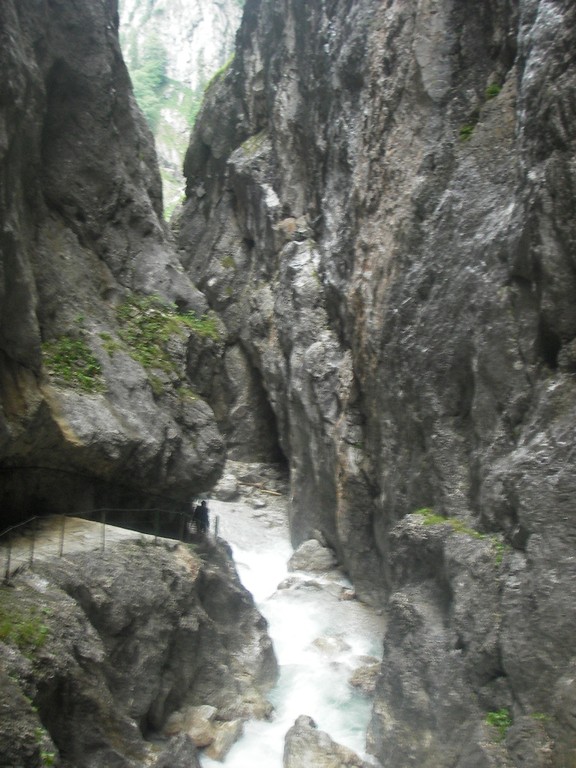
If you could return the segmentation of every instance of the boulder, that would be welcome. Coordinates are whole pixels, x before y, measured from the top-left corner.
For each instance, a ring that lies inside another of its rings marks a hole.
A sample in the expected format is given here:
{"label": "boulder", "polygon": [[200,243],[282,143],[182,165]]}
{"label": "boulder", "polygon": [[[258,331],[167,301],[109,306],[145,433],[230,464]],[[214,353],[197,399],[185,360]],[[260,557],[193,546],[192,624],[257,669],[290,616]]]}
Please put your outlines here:
{"label": "boulder", "polygon": [[182,734],[173,738],[169,739],[168,743],[163,747],[159,755],[150,764],[150,768],[201,768],[201,765],[196,747],[192,739],[184,734]]}
{"label": "boulder", "polygon": [[284,768],[334,768],[367,768],[367,764],[355,753],[348,748],[333,741],[328,734],[318,729],[313,719],[308,716],[302,715],[297,718],[294,725],[286,734],[283,761]]}
{"label": "boulder", "polygon": [[289,571],[305,571],[325,573],[335,569],[338,564],[334,552],[329,548],[323,545],[315,539],[310,539],[301,544],[291,557],[288,563],[288,567]]}
{"label": "boulder", "polygon": [[324,656],[329,657],[333,657],[350,650],[350,645],[344,640],[342,636],[336,635],[317,637],[312,643],[313,648]]}
{"label": "boulder", "polygon": [[216,722],[214,732],[214,739],[206,749],[205,752],[207,756],[214,760],[223,761],[231,748],[242,734],[243,730],[243,724],[241,720],[236,720],[225,722]]}
{"label": "boulder", "polygon": [[231,474],[225,474],[220,479],[216,485],[212,489],[211,494],[214,498],[223,501],[231,501],[238,498],[239,494],[239,486],[237,478]]}
{"label": "boulder", "polygon": [[215,727],[213,723],[217,714],[217,709],[209,705],[201,705],[199,706],[189,706],[171,714],[168,719],[163,729],[163,733],[169,736],[181,733],[187,733],[198,748],[206,747],[214,741]]}
{"label": "boulder", "polygon": [[349,677],[349,681],[350,685],[358,689],[369,696],[375,693],[377,681],[381,670],[381,665],[378,661],[377,663],[369,664],[358,667]]}

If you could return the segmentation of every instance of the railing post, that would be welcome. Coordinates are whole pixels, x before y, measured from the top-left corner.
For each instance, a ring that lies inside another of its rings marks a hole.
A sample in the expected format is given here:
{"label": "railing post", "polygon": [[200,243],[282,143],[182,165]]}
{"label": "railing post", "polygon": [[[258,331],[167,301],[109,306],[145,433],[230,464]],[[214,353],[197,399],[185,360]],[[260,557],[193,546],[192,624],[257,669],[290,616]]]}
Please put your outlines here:
{"label": "railing post", "polygon": [[159,511],[157,508],[155,511],[155,538],[154,543],[157,544],[157,540],[159,535]]}
{"label": "railing post", "polygon": [[219,517],[217,514],[215,517],[214,532],[215,538],[218,538],[219,534]]}
{"label": "railing post", "polygon": [[11,534],[8,538],[8,551],[6,564],[5,575],[5,582],[9,581],[10,575],[11,560],[12,542],[12,537]]}
{"label": "railing post", "polygon": [[102,509],[101,516],[102,543],[102,551],[105,551],[106,539],[106,509]]}
{"label": "railing post", "polygon": [[180,525],[179,539],[182,543],[184,541],[185,527],[185,513],[181,512],[180,514],[179,512],[180,518]]}
{"label": "railing post", "polygon": [[35,538],[38,525],[38,518],[34,518],[31,526],[32,532],[30,548],[29,563],[32,567],[34,560]]}
{"label": "railing post", "polygon": [[65,526],[66,520],[66,516],[62,514],[61,519],[60,542],[59,553],[59,557],[63,557],[64,548]]}

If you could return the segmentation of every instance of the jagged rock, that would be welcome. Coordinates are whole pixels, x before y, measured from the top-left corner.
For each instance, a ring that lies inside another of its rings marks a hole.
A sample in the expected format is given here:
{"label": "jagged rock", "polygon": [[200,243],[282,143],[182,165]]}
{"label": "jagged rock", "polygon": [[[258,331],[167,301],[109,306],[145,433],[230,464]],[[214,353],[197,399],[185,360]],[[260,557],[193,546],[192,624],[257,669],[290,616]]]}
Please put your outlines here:
{"label": "jagged rock", "polygon": [[131,296],[155,294],[181,311],[207,312],[206,301],[182,269],[162,218],[162,192],[152,137],[135,103],[119,49],[117,3],[78,2],[71,5],[31,0],[8,0],[0,5],[0,64],[4,75],[0,89],[0,234],[2,253],[0,284],[0,374],[2,398],[0,413],[0,461],[3,467],[0,500],[7,522],[34,514],[116,507],[129,508],[183,503],[218,480],[224,458],[224,444],[211,408],[193,393],[186,362],[214,342],[181,324],[166,343],[166,360],[151,359],[143,366],[143,352],[134,336],[123,338],[118,311]]}
{"label": "jagged rock", "polygon": [[243,724],[241,720],[236,720],[227,722],[216,722],[215,727],[214,738],[205,751],[207,756],[212,759],[221,761],[224,760],[230,749],[242,734],[243,730]]}
{"label": "jagged rock", "polygon": [[169,740],[167,745],[163,748],[160,754],[151,764],[151,768],[201,768],[201,765],[196,748],[193,741],[187,735],[183,734]]}
{"label": "jagged rock", "polygon": [[[0,647],[2,673],[10,682],[0,699],[4,711],[9,706],[15,717],[0,717],[0,746],[3,756],[10,755],[11,765],[32,764],[40,749],[50,751],[83,768],[101,768],[113,764],[121,768],[133,768],[134,761],[163,768],[174,765],[197,765],[194,740],[197,713],[208,723],[217,712],[226,718],[262,717],[270,711],[264,694],[276,680],[277,667],[266,625],[237,576],[225,547],[204,542],[201,557],[182,546],[170,550],[147,543],[110,545],[105,551],[34,562],[34,568],[13,577],[12,587],[3,587],[2,610],[13,622],[27,625],[28,641],[10,632]],[[238,727],[214,725],[212,737],[223,755]],[[173,735],[159,755],[155,743],[146,741],[147,734],[162,733]],[[37,730],[43,738],[28,738]]]}
{"label": "jagged rock", "polygon": [[362,761],[358,755],[348,748],[333,741],[327,733],[318,730],[313,719],[304,715],[300,715],[286,735],[283,762],[284,768],[308,768],[313,765],[317,768],[366,768],[366,764]]}
{"label": "jagged rock", "polygon": [[360,690],[364,693],[369,695],[373,695],[375,691],[378,678],[381,671],[381,663],[377,661],[373,661],[372,663],[364,664],[360,666],[350,675],[349,680],[350,685]]}
{"label": "jagged rock", "polygon": [[[56,755],[57,749],[48,733],[42,726],[32,702],[32,696],[35,692],[30,665],[21,664],[18,671],[23,684],[18,685],[18,678],[15,673],[14,666],[24,659],[10,658],[10,650],[0,644],[0,755],[4,766],[42,766],[43,755]],[[22,666],[27,666],[26,675],[23,674]]]}
{"label": "jagged rock", "polygon": [[199,706],[189,706],[171,714],[166,723],[163,729],[163,733],[170,736],[183,732],[188,734],[196,746],[200,748],[208,746],[214,739],[215,728],[213,723],[216,717],[218,711],[215,707],[208,705],[201,705]]}
{"label": "jagged rock", "polygon": [[294,577],[289,577],[281,581],[277,589],[306,590],[308,589],[313,590],[322,590],[326,588],[326,585],[315,579],[303,579],[298,576]]}
{"label": "jagged rock", "polygon": [[529,768],[550,768],[554,753],[554,746],[545,728],[548,717],[545,713],[535,713],[531,717],[519,717],[508,730],[505,737],[506,745],[516,764],[520,764]]}
{"label": "jagged rock", "polygon": [[324,546],[315,539],[310,539],[301,544],[291,557],[288,563],[288,570],[293,571],[298,570],[302,571],[321,572],[321,573],[333,570],[337,567],[337,560],[332,550]]}
{"label": "jagged rock", "polygon": [[349,644],[340,636],[323,636],[315,639],[312,643],[312,647],[324,655],[329,656],[336,656],[341,653],[350,650]]}
{"label": "jagged rock", "polygon": [[235,476],[230,474],[225,474],[214,487],[210,493],[213,497],[222,501],[230,501],[239,497],[239,489],[238,482]]}
{"label": "jagged rock", "polygon": [[[575,623],[573,610],[575,457],[572,449],[576,394],[572,372],[576,331],[574,253],[576,200],[572,47],[576,20],[576,4],[543,0],[472,2],[338,3],[311,10],[301,2],[247,0],[233,67],[208,93],[185,160],[189,196],[182,211],[177,234],[187,272],[203,289],[245,357],[251,375],[219,394],[220,402],[245,402],[252,382],[260,382],[273,412],[273,423],[291,468],[291,532],[294,548],[321,530],[361,599],[390,608],[382,678],[377,687],[370,745],[378,758],[399,768],[469,768],[493,753],[505,764],[513,759],[507,746],[484,747],[486,713],[506,708],[517,718],[529,712],[550,713],[546,726],[554,768],[574,760],[575,733],[573,676]],[[453,522],[418,525],[411,513],[424,509]],[[243,428],[269,439],[270,431],[247,415]],[[193,194],[200,181],[206,194]]]}

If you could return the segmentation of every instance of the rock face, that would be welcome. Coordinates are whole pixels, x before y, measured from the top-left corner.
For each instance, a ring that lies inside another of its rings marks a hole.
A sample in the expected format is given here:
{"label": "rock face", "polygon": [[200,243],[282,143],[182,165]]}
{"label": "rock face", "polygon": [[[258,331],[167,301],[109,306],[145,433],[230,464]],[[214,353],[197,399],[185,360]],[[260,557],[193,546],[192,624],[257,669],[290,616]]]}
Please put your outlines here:
{"label": "rock face", "polygon": [[190,3],[185,0],[121,0],[119,4],[120,22],[120,36],[124,57],[129,68],[137,80],[147,51],[161,52],[166,66],[165,81],[162,85],[161,101],[153,128],[164,186],[164,201],[167,214],[182,200],[184,183],[182,172],[182,164],[195,114],[200,104],[205,86],[216,72],[227,64],[233,54],[235,34],[240,22],[242,3],[238,0],[203,0]]}
{"label": "rock face", "polygon": [[319,768],[367,768],[367,764],[362,761],[353,751],[342,745],[335,743],[325,732],[317,730],[317,725],[310,717],[302,715],[298,717],[294,725],[288,732],[286,736],[283,763],[284,768],[306,768],[313,765]]}
{"label": "rock face", "polygon": [[302,543],[290,558],[288,565],[288,571],[299,570],[305,570],[313,572],[324,572],[329,571],[337,566],[337,561],[332,551],[313,538]]}
{"label": "rock face", "polygon": [[[199,766],[196,748],[211,744],[176,726],[178,713],[192,708],[210,710],[216,733],[237,725],[250,716],[263,717],[270,708],[263,696],[276,679],[277,666],[265,622],[235,574],[228,552],[220,545],[206,543],[195,553],[180,545],[170,552],[161,545],[117,544],[102,552],[39,563],[1,588],[2,640],[0,647],[1,690],[0,751],[2,765],[35,767],[56,764],[65,768],[133,768],[146,764],[155,768]],[[164,730],[169,740],[157,740]]]}
{"label": "rock face", "polygon": [[576,6],[567,0],[491,0],[487,3],[428,0],[305,3],[301,0],[248,1],[232,66],[209,91],[186,158],[187,196],[177,230],[183,265],[228,327],[228,345],[209,396],[223,430],[236,453],[280,448],[290,460],[293,502],[291,526],[295,546],[321,531],[365,599],[389,605],[390,621],[371,731],[371,748],[387,767],[420,766],[572,765],[575,759],[574,616],[574,461],[576,304],[575,289],[574,56]]}
{"label": "rock face", "polygon": [[[217,344],[218,327],[190,329],[181,313],[194,311],[199,318],[207,309],[205,300],[181,270],[163,223],[161,187],[151,135],[134,101],[117,39],[118,16],[115,2],[83,3],[9,0],[0,7],[0,58],[3,74],[0,90],[0,406],[0,503],[5,521],[39,511],[88,511],[95,507],[131,507],[154,503],[178,503],[207,488],[218,478],[224,459],[224,446],[210,407],[191,388],[186,366]],[[147,304],[144,295],[156,295],[170,305],[160,309]],[[151,340],[163,346],[151,350]]]}
{"label": "rock face", "polygon": [[150,34],[154,33],[162,40],[168,57],[168,75],[172,80],[187,84],[193,91],[202,88],[211,75],[227,61],[233,52],[235,34],[241,18],[242,0],[201,0],[192,4],[184,0],[119,0],[120,19],[127,47],[125,57],[129,63],[132,58],[136,59]]}

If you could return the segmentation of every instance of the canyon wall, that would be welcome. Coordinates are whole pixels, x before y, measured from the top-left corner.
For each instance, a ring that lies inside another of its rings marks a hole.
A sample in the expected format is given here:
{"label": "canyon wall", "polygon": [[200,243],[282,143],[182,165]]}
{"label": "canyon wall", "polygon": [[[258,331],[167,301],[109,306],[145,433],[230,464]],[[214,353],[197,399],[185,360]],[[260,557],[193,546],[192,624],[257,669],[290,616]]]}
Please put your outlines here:
{"label": "canyon wall", "polygon": [[3,766],[78,768],[168,768],[201,768],[197,748],[206,747],[213,758],[221,759],[241,731],[244,719],[269,715],[270,706],[264,696],[277,678],[277,666],[266,624],[238,579],[229,552],[222,543],[196,542],[193,548],[150,539],[108,544],[104,552],[100,549],[37,562],[0,587],[0,613],[2,628],[0,647],[0,756]]}
{"label": "canyon wall", "polygon": [[202,0],[191,3],[184,0],[121,0],[119,4],[120,24],[120,40],[125,61],[134,80],[136,94],[153,130],[163,183],[165,218],[169,217],[175,206],[182,201],[184,183],[182,173],[183,160],[195,116],[201,103],[205,87],[214,74],[228,62],[233,52],[236,31],[240,23],[243,3],[239,0]]}
{"label": "canyon wall", "polygon": [[64,0],[4,0],[0,6],[0,392],[0,502],[5,525],[31,513],[182,504],[211,487],[221,473],[226,446],[232,459],[289,460],[292,489],[291,529],[294,544],[320,534],[336,552],[361,598],[387,609],[388,627],[368,746],[387,768],[486,768],[490,767],[574,768],[576,736],[574,580],[574,446],[576,349],[574,112],[576,7],[567,0],[359,0],[247,2],[234,59],[209,88],[185,161],[187,199],[170,235],[162,221],[162,195],[152,138],[134,101],[119,47],[116,0],[93,3]]}
{"label": "canyon wall", "polygon": [[492,0],[484,3],[431,0],[348,1],[248,0],[232,64],[209,89],[186,157],[187,197],[175,230],[183,266],[228,328],[228,345],[206,392],[234,456],[278,448],[290,461],[293,502],[291,526],[294,545],[321,531],[347,569],[360,596],[390,611],[382,671],[370,732],[370,747],[386,767],[575,766],[576,708],[573,595],[575,571],[574,462],[576,305],[574,119],[576,7],[566,0]]}
{"label": "canyon wall", "polygon": [[53,511],[89,512],[97,507],[175,507],[213,484],[221,472],[225,449],[210,406],[192,390],[187,372],[189,360],[220,343],[217,320],[198,322],[208,309],[205,300],[183,272],[162,219],[162,192],[152,137],[136,104],[118,43],[118,18],[116,2],[81,3],[9,0],[0,6],[0,58],[3,74],[0,90],[0,387],[0,505],[4,524],[26,516]]}

